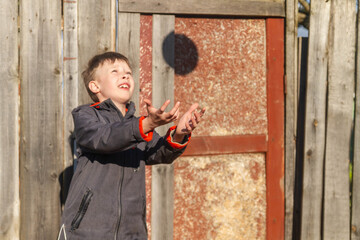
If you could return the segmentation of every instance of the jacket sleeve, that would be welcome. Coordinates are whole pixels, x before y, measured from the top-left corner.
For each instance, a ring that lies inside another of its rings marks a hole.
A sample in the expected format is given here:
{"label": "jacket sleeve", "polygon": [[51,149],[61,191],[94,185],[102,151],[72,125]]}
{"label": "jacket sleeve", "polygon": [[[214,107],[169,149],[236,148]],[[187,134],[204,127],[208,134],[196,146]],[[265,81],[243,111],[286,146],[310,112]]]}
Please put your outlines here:
{"label": "jacket sleeve", "polygon": [[153,139],[147,143],[146,152],[146,165],[165,164],[170,164],[184,152],[189,141],[190,141],[191,135],[185,136],[184,140],[181,144],[173,141],[172,135],[176,129],[175,125],[168,130],[167,134],[163,137],[161,137],[154,131],[153,135]]}
{"label": "jacket sleeve", "polygon": [[73,116],[75,128],[75,137],[78,145],[87,151],[92,152],[105,154],[123,151],[136,146],[140,142],[146,141],[143,136],[146,136],[140,132],[139,124],[141,122],[139,118],[133,118],[122,121],[110,123],[106,123],[105,121],[101,121],[93,109],[88,107],[80,107],[73,110],[72,114]]}

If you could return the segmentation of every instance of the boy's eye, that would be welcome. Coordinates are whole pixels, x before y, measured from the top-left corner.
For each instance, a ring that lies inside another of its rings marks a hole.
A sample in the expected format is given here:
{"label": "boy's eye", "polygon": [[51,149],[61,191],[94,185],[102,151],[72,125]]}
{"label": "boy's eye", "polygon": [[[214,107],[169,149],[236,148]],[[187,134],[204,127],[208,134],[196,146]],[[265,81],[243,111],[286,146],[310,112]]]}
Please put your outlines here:
{"label": "boy's eye", "polygon": [[114,73],[116,73],[118,71],[115,69],[111,71]]}

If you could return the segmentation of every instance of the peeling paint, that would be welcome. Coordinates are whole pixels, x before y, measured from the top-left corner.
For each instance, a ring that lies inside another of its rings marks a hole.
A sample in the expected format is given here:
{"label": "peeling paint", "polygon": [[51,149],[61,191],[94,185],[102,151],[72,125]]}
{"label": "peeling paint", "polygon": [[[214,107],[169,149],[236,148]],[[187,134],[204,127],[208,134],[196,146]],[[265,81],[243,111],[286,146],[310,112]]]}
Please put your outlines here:
{"label": "peeling paint", "polygon": [[175,69],[184,68],[182,58],[198,60],[195,69],[187,75],[175,75],[175,101],[182,101],[182,110],[186,109],[192,102],[199,102],[200,106],[208,108],[204,120],[193,135],[208,135],[212,136],[248,134],[267,134],[266,80],[265,22],[263,19],[219,19],[197,18],[175,18],[175,35],[184,35],[194,43],[197,49],[198,57],[191,58],[188,54],[193,54],[193,52],[187,51],[189,42],[181,39],[175,39]]}
{"label": "peeling paint", "polygon": [[[237,239],[265,239],[266,221],[266,196],[265,173],[265,154],[239,154],[235,155],[224,155],[204,157],[182,157],[175,162],[174,179],[174,240],[187,239],[216,239],[220,240]],[[254,177],[254,166],[256,166],[256,177]]]}
{"label": "peeling paint", "polygon": [[[145,99],[152,99],[152,42],[152,15],[140,15],[140,70],[139,87],[140,91],[139,98],[140,105],[139,110],[141,116],[147,115],[146,104],[142,101]],[[145,172],[146,176],[145,180],[146,182],[146,210],[147,214],[146,218],[148,233],[148,239],[151,239],[151,181],[152,183],[151,173],[152,169],[151,166],[146,166]]]}
{"label": "peeling paint", "polygon": [[152,100],[152,15],[141,15],[140,18],[140,77],[139,83],[140,95],[140,115],[147,115],[146,106],[143,100],[146,99]]}

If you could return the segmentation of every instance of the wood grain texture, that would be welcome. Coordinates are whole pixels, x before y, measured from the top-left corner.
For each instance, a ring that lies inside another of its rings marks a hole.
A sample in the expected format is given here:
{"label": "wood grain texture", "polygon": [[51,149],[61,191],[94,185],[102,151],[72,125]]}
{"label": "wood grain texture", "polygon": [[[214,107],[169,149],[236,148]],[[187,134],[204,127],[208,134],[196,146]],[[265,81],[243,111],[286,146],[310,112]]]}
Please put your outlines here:
{"label": "wood grain texture", "polygon": [[297,60],[298,58],[297,53],[298,49],[297,24],[298,0],[288,0],[286,6],[286,39],[285,46],[286,50],[285,59],[286,92],[285,121],[285,240],[291,240],[293,233],[293,221],[294,199],[295,174],[296,146],[296,134],[297,128],[296,124],[297,120],[297,93],[298,65]]}
{"label": "wood grain texture", "polygon": [[324,209],[323,238],[331,240],[340,239],[348,239],[350,235],[350,202],[349,191],[350,187],[349,176],[350,149],[353,114],[353,104],[355,65],[356,1],[346,0],[333,0],[331,4],[331,15],[329,40],[328,89],[327,120],[326,149],[325,171],[324,184]]}
{"label": "wood grain texture", "polygon": [[61,10],[61,1],[40,1],[22,0],[20,4],[21,27],[20,38],[21,47],[20,51],[21,101],[20,117],[21,121],[20,138],[20,184],[21,216],[20,239],[56,239],[60,222],[60,190],[58,178],[63,166],[61,158],[62,139],[61,126],[61,84],[62,80],[61,67]]}
{"label": "wood grain texture", "polygon": [[327,57],[328,43],[328,33],[330,17],[330,2],[322,1],[313,1],[311,8],[311,20],[309,32],[309,45],[307,85],[306,108],[305,133],[304,148],[304,173],[302,209],[302,217],[301,239],[306,239],[321,240],[321,225],[323,181],[323,175],[325,144],[326,106],[327,72],[328,56]]}
{"label": "wood grain texture", "polygon": [[78,23],[79,27],[78,34],[78,44],[79,48],[78,51],[79,59],[78,57],[79,77],[79,97],[78,95],[79,104],[85,104],[93,102],[89,97],[81,77],[81,73],[86,67],[89,61],[94,55],[110,51],[115,51],[115,36],[114,32],[115,26],[113,26],[115,17],[116,12],[113,9],[113,0],[103,1],[89,0],[87,1],[78,1]]}
{"label": "wood grain texture", "polygon": [[[356,79],[355,114],[354,136],[353,159],[353,164],[352,200],[351,225],[352,223],[351,230],[351,240],[360,240],[360,48],[360,30],[357,33],[357,38],[358,44],[357,42],[356,60],[357,58],[356,67]],[[357,20],[358,25],[360,22],[360,16],[358,13]]]}
{"label": "wood grain texture", "polygon": [[19,215],[20,206],[19,197],[19,115],[19,88],[18,65],[18,27],[17,23],[18,11],[17,1],[2,1],[0,4],[0,22],[3,23],[0,27],[0,39],[1,43],[0,48],[0,82],[1,86],[0,91],[0,95],[2,99],[2,111],[0,115],[0,170],[0,198],[0,239],[7,240],[18,239],[20,222]]}
{"label": "wood grain texture", "polygon": [[63,92],[63,156],[64,170],[62,176],[62,205],[65,202],[69,188],[70,182],[73,172],[73,161],[75,157],[74,149],[73,120],[71,113],[72,110],[79,105],[78,98],[79,85],[78,64],[78,26],[77,1],[64,1],[63,5],[64,17],[64,33],[63,42],[64,46],[63,55],[63,73],[64,75]]}
{"label": "wood grain texture", "polygon": [[117,43],[118,48],[117,51],[126,56],[129,60],[132,70],[135,87],[133,95],[131,100],[135,103],[136,109],[136,115],[138,115],[140,110],[139,99],[140,92],[139,91],[140,87],[139,85],[140,63],[140,14],[136,13],[118,13],[118,34],[117,38],[118,44]]}
{"label": "wood grain texture", "polygon": [[[167,109],[171,109],[173,105],[174,93],[174,69],[167,65],[162,54],[165,54],[170,61],[174,61],[174,34],[170,34],[174,31],[175,16],[171,15],[153,15],[153,58],[153,72],[152,93],[153,105],[158,108],[164,103],[166,99],[170,99],[171,102]],[[173,176],[174,170],[173,165],[158,165],[152,167],[152,196],[151,225],[152,229],[151,236],[152,240],[165,239],[169,240],[173,239],[173,180]],[[156,130],[160,135],[164,135],[166,132],[169,126],[165,125],[158,128]],[[167,44],[163,51],[163,41],[170,36],[169,44]]]}
{"label": "wood grain texture", "polygon": [[172,0],[137,0],[133,1],[119,0],[119,12],[126,12],[148,13],[167,14],[185,14],[208,15],[224,15],[247,16],[272,16],[285,17],[285,0],[227,0],[223,1],[211,0],[203,0],[199,1],[187,0],[180,1]]}

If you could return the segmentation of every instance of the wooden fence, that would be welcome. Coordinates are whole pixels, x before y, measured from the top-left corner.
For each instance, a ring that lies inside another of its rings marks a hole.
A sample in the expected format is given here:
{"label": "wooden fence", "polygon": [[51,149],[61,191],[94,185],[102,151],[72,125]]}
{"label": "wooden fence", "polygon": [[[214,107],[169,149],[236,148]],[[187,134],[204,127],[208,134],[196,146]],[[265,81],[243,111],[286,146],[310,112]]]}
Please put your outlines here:
{"label": "wooden fence", "polygon": [[67,191],[60,186],[66,186],[72,173],[73,155],[71,133],[73,127],[70,111],[78,105],[90,101],[79,79],[79,69],[84,67],[90,57],[97,53],[115,49],[116,1],[38,1],[22,0],[18,1],[1,1],[0,6],[0,17],[2,24],[0,28],[0,38],[2,42],[0,50],[1,95],[4,107],[0,122],[1,137],[0,160],[1,172],[0,176],[1,194],[0,210],[1,208],[0,239],[56,239],[60,223],[61,209],[60,199],[64,199]]}
{"label": "wooden fence", "polygon": [[[360,124],[359,61],[359,32],[357,28],[360,19],[356,17],[357,9],[356,0],[311,1],[310,24],[309,34],[306,72],[300,72],[298,56],[305,54],[298,51],[297,30],[297,1],[287,1],[286,82],[286,193],[285,239],[360,239],[359,220],[360,212],[360,196],[359,187],[360,181],[359,128]],[[300,75],[306,75],[306,82],[300,82]]]}
{"label": "wooden fence", "polygon": [[[73,157],[71,131],[73,127],[70,112],[75,106],[90,101],[82,85],[79,75],[87,60],[96,53],[117,49],[128,55],[135,66],[139,64],[137,52],[131,52],[125,43],[137,45],[137,32],[129,35],[126,27],[139,23],[135,14],[117,14],[116,1],[77,0],[51,1],[40,1],[23,0],[18,1],[0,1],[0,41],[0,62],[2,109],[0,120],[0,192],[0,239],[56,239],[61,214],[60,193],[66,197],[66,189],[60,189],[71,176]],[[299,103],[297,41],[296,32],[297,14],[297,0],[286,0],[286,167],[285,191],[286,195],[285,239],[360,239],[360,159],[360,128],[360,78],[358,73],[360,60],[357,49],[359,45],[358,16],[356,19],[356,0],[312,1],[311,11],[306,100]],[[264,1],[267,7],[263,10],[261,1],[243,1],[237,12],[245,16],[249,8],[252,16],[283,16],[282,0]],[[306,103],[304,126],[304,149],[297,147],[300,140],[298,130],[298,107]],[[303,165],[303,179],[300,192],[296,187],[297,165]],[[294,202],[298,201],[299,193],[302,200],[300,214],[294,213]],[[352,183],[349,178],[350,162],[353,167]],[[297,152],[303,152],[304,158],[296,158]]]}
{"label": "wooden fence", "polygon": [[[19,0],[19,1],[0,1],[0,41],[0,73],[2,105],[3,109],[0,120],[0,239],[56,239],[60,223],[61,209],[67,193],[66,187],[72,174],[74,153],[72,134],[73,124],[70,114],[72,109],[78,105],[91,102],[81,80],[80,73],[91,56],[106,51],[120,51],[129,57],[134,69],[134,80],[139,81],[139,31],[133,31],[140,23],[139,13],[131,13],[134,6],[127,1],[114,0],[102,1],[95,0],[79,1],[75,0],[47,1]],[[191,0],[181,5],[174,1],[164,1],[165,5],[157,4],[157,1],[137,1],[136,8],[143,8],[142,13],[151,9],[150,13],[181,14],[220,15],[267,17],[284,17],[284,0],[234,1],[226,1],[226,9],[223,2],[213,0],[194,7]],[[156,85],[161,89],[162,84],[173,76],[173,69],[166,67],[159,51],[162,47],[160,39],[167,35],[174,27],[167,23],[175,16],[154,15],[153,56],[159,56],[153,59],[153,68],[154,79],[163,80]],[[170,236],[172,232],[171,222],[166,220],[166,216],[171,216],[171,212],[161,212],[152,212],[152,217],[158,221],[160,228],[170,228],[165,230],[152,228],[153,240],[162,234]],[[158,167],[153,169],[153,182],[167,180],[163,177],[172,171],[171,167]],[[163,97],[167,97],[168,92],[156,94],[157,89],[153,89],[154,94],[160,97],[157,101],[161,102]],[[139,93],[135,91],[134,100],[138,106]],[[164,188],[158,194],[166,196],[168,189]],[[117,4],[122,4],[123,12],[119,12]],[[154,202],[153,209],[162,208]],[[159,197],[159,204],[165,199]],[[271,231],[278,231],[282,226]]]}

